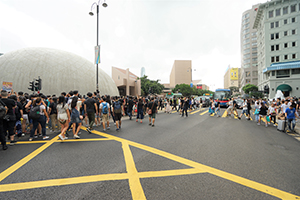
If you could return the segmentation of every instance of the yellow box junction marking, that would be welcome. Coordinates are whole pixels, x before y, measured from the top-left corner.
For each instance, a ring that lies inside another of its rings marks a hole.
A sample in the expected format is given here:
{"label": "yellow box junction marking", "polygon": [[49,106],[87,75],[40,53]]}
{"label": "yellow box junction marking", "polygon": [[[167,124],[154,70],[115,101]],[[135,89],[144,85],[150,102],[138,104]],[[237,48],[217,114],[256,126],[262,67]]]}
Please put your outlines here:
{"label": "yellow box junction marking", "polygon": [[[127,173],[122,173],[98,175],[87,176],[58,179],[54,179],[19,183],[5,184],[0,185],[0,192],[20,190],[36,188],[75,184],[115,180],[129,180],[130,188],[133,199],[146,199],[143,189],[140,183],[140,178],[148,178],[172,176],[205,173],[209,173],[214,175],[265,193],[282,199],[300,199],[300,197],[278,189],[229,173],[177,156],[170,153],[166,152],[141,144],[124,139],[115,136],[93,130],[92,133],[105,137],[109,140],[114,140],[120,142],[122,145]],[[190,169],[169,170],[144,172],[138,172],[136,169],[132,154],[129,145],[169,159],[191,167]],[[42,146],[0,174],[1,181],[28,162],[52,144],[57,141],[57,137],[54,138]],[[77,140],[73,142],[81,142],[81,139]],[[82,129],[87,130],[84,126]],[[95,141],[94,139],[89,141]]]}
{"label": "yellow box junction marking", "polygon": [[207,111],[209,110],[207,110],[203,112],[198,115],[203,115],[209,112]]}

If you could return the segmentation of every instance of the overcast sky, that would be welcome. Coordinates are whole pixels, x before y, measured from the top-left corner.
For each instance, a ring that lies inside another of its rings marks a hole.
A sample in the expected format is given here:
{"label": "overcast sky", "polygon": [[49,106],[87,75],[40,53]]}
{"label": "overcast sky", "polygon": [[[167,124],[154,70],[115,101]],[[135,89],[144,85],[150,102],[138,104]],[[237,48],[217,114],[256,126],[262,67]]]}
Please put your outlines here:
{"label": "overcast sky", "polygon": [[[111,76],[111,66],[127,69],[140,77],[141,67],[145,67],[147,76],[151,79],[160,79],[162,83],[169,83],[169,77],[174,60],[192,60],[193,79],[202,79],[203,83],[209,86],[212,90],[223,87],[223,77],[228,65],[232,67],[240,67],[240,30],[242,13],[258,3],[264,3],[264,0],[130,0],[107,0],[108,8],[101,7],[99,13],[99,42],[101,46],[101,62],[100,67]],[[94,47],[96,43],[96,14],[92,17],[88,14],[94,1],[88,0],[0,0],[0,53],[5,53],[15,50],[28,47],[45,47],[59,49],[74,53],[94,62]]]}

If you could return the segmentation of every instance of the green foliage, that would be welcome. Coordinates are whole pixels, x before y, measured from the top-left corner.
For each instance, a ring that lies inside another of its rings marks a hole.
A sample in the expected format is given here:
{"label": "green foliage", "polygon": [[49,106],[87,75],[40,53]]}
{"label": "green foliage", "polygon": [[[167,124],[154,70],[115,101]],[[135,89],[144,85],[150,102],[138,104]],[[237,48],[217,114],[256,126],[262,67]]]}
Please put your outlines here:
{"label": "green foliage", "polygon": [[258,91],[258,87],[252,84],[248,84],[246,85],[241,89],[247,94],[249,94],[251,92]]}
{"label": "green foliage", "polygon": [[232,94],[234,92],[239,92],[239,88],[235,86],[233,86],[229,87],[229,88]]}
{"label": "green foliage", "polygon": [[178,92],[182,94],[182,95],[186,97],[190,97],[192,95],[201,96],[206,93],[213,94],[213,92],[208,90],[197,89],[194,85],[194,87],[190,87],[190,85],[186,84],[177,84],[173,90],[171,91],[174,93]]}
{"label": "green foliage", "polygon": [[250,92],[250,96],[253,97],[259,98],[263,98],[264,96],[262,92],[255,91],[251,91],[253,92]]}
{"label": "green foliage", "polygon": [[164,88],[164,86],[162,84],[158,83],[158,80],[154,81],[155,80],[150,80],[146,77],[148,76],[146,76],[139,78],[141,81],[141,92],[143,96],[147,96],[149,94],[160,94]]}

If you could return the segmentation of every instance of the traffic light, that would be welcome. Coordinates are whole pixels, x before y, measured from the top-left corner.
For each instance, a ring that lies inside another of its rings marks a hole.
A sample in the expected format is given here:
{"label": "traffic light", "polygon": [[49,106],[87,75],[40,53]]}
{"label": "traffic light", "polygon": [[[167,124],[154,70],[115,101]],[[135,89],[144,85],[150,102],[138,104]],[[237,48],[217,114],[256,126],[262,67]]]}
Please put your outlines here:
{"label": "traffic light", "polygon": [[36,79],[35,88],[36,91],[40,91],[42,88],[42,79],[39,77],[40,78]]}
{"label": "traffic light", "polygon": [[28,89],[32,91],[34,91],[35,82],[34,81],[30,81],[32,82],[29,82],[29,88]]}
{"label": "traffic light", "polygon": [[264,93],[269,94],[269,87],[270,86],[266,85],[264,87]]}

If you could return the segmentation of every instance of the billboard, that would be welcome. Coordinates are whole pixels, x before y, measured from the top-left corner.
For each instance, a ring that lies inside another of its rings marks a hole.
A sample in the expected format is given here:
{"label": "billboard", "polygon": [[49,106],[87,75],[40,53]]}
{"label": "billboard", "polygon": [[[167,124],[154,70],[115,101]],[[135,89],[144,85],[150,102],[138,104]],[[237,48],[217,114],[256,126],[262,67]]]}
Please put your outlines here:
{"label": "billboard", "polygon": [[201,85],[197,85],[197,89],[202,89],[202,83]]}
{"label": "billboard", "polygon": [[230,80],[238,80],[238,68],[231,68],[230,71]]}
{"label": "billboard", "polygon": [[11,91],[12,91],[12,87],[13,83],[11,82],[4,82],[3,80],[2,89],[2,90]]}

